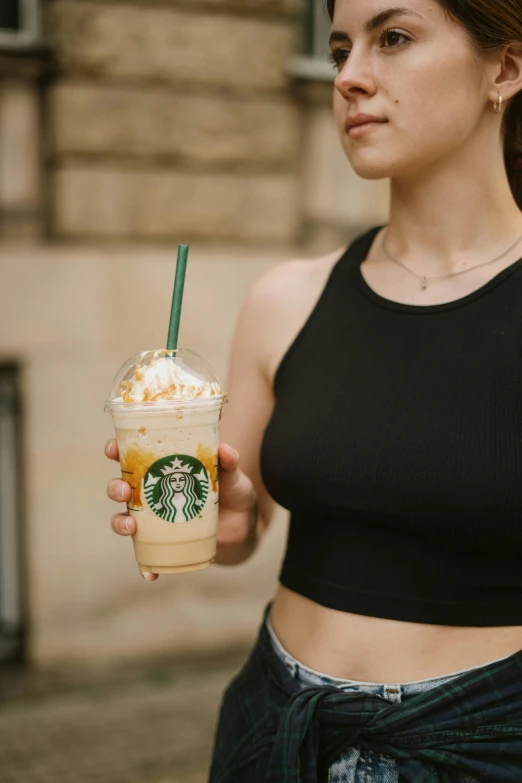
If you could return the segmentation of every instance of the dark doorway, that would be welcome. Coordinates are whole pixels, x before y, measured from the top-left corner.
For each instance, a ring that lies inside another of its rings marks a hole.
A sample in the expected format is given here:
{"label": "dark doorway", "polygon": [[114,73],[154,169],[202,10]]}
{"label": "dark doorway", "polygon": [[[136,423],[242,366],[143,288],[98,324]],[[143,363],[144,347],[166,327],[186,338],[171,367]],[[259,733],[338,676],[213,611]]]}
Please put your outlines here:
{"label": "dark doorway", "polygon": [[0,664],[20,661],[23,656],[24,622],[22,592],[22,532],[20,500],[21,496],[20,453],[20,401],[18,369],[14,366],[0,365]]}
{"label": "dark doorway", "polygon": [[21,26],[21,0],[1,0],[0,5],[0,29],[19,30]]}

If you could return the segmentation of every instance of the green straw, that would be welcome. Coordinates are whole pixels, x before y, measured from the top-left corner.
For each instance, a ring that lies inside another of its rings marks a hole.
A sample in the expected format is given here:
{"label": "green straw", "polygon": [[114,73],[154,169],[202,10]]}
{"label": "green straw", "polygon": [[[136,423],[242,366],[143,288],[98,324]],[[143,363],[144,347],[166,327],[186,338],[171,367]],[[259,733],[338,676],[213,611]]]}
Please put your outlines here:
{"label": "green straw", "polygon": [[177,350],[179,329],[184,287],[186,270],[189,248],[187,245],[179,245],[173,294],[167,344],[167,350],[172,351]]}

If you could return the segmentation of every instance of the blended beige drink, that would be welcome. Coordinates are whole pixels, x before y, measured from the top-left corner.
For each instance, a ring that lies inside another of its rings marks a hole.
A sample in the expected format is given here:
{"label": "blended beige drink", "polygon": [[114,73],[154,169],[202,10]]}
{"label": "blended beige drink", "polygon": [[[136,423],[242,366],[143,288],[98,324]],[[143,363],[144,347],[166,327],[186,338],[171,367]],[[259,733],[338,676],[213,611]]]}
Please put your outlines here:
{"label": "blended beige drink", "polygon": [[127,509],[137,522],[137,531],[133,538],[136,559],[142,572],[167,573],[197,570],[209,566],[215,560],[218,513],[218,463],[219,423],[226,398],[214,373],[199,356],[187,350],[142,352],[128,361],[117,375],[106,408],[112,413],[119,449],[122,478],[131,485],[133,495]]}

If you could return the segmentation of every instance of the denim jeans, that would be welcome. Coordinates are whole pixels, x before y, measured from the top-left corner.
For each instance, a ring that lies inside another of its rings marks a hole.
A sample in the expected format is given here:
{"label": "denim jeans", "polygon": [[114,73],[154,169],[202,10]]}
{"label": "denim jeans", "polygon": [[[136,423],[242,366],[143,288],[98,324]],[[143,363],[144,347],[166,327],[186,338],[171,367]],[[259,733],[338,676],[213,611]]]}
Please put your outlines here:
{"label": "denim jeans", "polygon": [[[290,655],[282,646],[275,634],[268,618],[266,624],[276,653],[296,680],[301,684],[303,688],[311,685],[332,686],[348,692],[363,692],[381,696],[393,703],[403,702],[414,696],[432,689],[474,669],[469,669],[452,674],[404,684],[379,684],[334,678],[306,667]],[[350,749],[331,767],[329,775],[329,783],[398,783],[398,775],[394,760],[365,749],[355,747]]]}

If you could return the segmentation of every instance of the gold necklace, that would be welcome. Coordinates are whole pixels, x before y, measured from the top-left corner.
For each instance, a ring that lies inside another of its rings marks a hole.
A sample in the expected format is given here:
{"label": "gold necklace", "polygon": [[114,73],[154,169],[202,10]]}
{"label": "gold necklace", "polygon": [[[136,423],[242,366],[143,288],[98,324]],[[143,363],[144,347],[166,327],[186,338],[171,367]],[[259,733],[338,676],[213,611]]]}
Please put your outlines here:
{"label": "gold necklace", "polygon": [[510,253],[522,239],[522,235],[505,251],[500,255],[491,260],[462,271],[428,278],[428,277],[419,275],[405,265],[391,254],[387,247],[388,228],[383,236],[382,245],[384,251],[388,258],[403,268],[411,274],[415,276],[420,280],[422,290],[426,290],[428,286],[428,281],[448,278],[469,272],[486,265],[491,264],[501,259]]}

